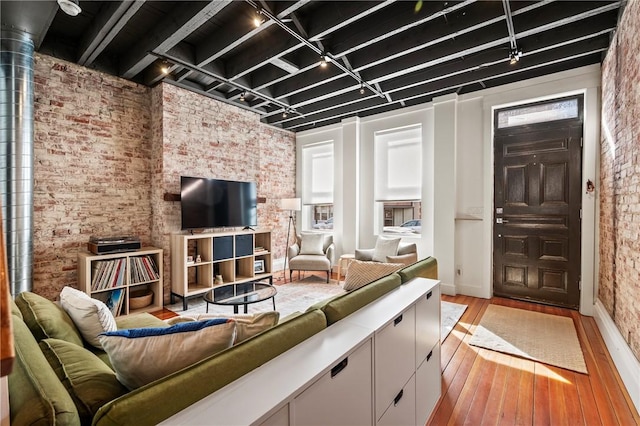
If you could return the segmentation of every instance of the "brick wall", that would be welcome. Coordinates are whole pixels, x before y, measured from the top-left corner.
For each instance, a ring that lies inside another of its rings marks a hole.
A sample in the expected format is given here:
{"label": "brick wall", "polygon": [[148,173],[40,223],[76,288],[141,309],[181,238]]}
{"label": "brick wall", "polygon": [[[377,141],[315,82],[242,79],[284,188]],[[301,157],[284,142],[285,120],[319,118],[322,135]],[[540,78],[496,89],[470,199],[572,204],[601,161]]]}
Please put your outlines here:
{"label": "brick wall", "polygon": [[170,287],[169,251],[171,234],[180,231],[180,203],[163,201],[163,193],[180,193],[180,175],[257,182],[258,197],[266,197],[267,201],[258,205],[258,226],[272,229],[275,258],[283,257],[287,212],[280,211],[278,207],[279,199],[293,196],[295,185],[295,139],[293,133],[262,124],[255,113],[210,99],[169,84],[164,84],[153,89],[153,153],[162,157],[156,159],[153,178],[154,192],[153,240],[156,245],[165,249],[165,293],[169,295]]}
{"label": "brick wall", "polygon": [[640,60],[637,54],[640,50],[640,40],[637,35],[640,31],[640,1],[633,1],[628,3],[603,64],[602,73],[602,122],[600,196],[600,271],[598,297],[607,310],[636,357],[640,359],[640,264],[640,122],[640,85]]}
{"label": "brick wall", "polygon": [[277,208],[279,198],[294,196],[295,183],[295,134],[261,124],[258,115],[167,84],[158,85],[153,89],[37,53],[35,61],[34,218],[34,291],[53,300],[65,285],[77,286],[77,252],[84,249],[90,235],[138,235],[142,241],[165,249],[165,301],[170,287],[169,239],[171,233],[180,230],[180,203],[163,201],[164,193],[179,193],[179,175],[186,175],[256,181],[259,195],[268,199],[258,207],[259,226],[272,228],[274,232],[275,257],[283,256],[287,214]]}

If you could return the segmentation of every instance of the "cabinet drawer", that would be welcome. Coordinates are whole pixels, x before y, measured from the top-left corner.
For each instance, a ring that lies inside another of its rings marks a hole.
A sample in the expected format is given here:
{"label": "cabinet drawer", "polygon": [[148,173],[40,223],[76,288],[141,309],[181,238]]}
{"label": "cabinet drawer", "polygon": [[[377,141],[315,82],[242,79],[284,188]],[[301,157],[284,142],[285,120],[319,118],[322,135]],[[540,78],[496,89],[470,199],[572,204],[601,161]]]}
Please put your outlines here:
{"label": "cabinet drawer", "polygon": [[438,342],[432,349],[427,357],[419,367],[416,372],[416,414],[417,424],[425,425],[441,395],[441,378],[440,355],[440,345]]}
{"label": "cabinet drawer", "polygon": [[414,426],[417,424],[415,414],[416,400],[415,375],[410,378],[408,383],[396,394],[380,419],[376,424],[380,426],[400,426],[409,425]]}
{"label": "cabinet drawer", "polygon": [[375,372],[376,418],[380,418],[386,408],[415,372],[415,306],[412,306],[375,334]]}
{"label": "cabinet drawer", "polygon": [[372,343],[370,339],[345,358],[333,366],[331,370],[326,373],[295,398],[292,404],[292,425],[373,425],[372,416],[373,411],[372,380]]}
{"label": "cabinet drawer", "polygon": [[272,415],[266,420],[259,426],[289,426],[289,405],[287,404]]}
{"label": "cabinet drawer", "polygon": [[416,367],[420,365],[424,360],[429,352],[440,339],[440,291],[438,286],[430,291],[416,303]]}

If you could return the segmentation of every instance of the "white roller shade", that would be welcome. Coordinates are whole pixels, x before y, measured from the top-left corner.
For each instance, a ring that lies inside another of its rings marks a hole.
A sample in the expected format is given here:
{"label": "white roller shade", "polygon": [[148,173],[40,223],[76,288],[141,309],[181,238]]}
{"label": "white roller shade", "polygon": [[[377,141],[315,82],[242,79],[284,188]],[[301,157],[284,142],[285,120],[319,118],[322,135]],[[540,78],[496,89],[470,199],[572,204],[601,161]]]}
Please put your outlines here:
{"label": "white roller shade", "polygon": [[422,174],[422,138],[421,126],[412,126],[410,127],[375,133],[374,157],[375,169],[374,175],[375,195],[375,201],[421,200]]}
{"label": "white roller shade", "polygon": [[302,198],[304,204],[333,204],[334,169],[333,145],[333,141],[304,146],[302,154],[303,160],[303,187]]}

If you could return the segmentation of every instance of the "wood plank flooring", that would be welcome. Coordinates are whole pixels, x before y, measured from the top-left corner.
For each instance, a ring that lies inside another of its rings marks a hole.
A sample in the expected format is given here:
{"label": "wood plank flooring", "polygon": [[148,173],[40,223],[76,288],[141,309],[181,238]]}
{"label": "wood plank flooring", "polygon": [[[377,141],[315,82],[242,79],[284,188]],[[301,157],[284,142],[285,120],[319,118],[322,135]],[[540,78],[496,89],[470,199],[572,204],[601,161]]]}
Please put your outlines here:
{"label": "wood plank flooring", "polygon": [[[442,396],[427,425],[625,425],[640,425],[640,419],[623,385],[593,318],[580,315],[578,311],[500,298],[489,300],[463,296],[443,296],[442,300],[469,305],[467,311],[441,346],[442,386]],[[589,373],[586,375],[496,352],[468,345],[471,335],[489,304],[496,304],[551,314],[571,317],[574,321]]]}

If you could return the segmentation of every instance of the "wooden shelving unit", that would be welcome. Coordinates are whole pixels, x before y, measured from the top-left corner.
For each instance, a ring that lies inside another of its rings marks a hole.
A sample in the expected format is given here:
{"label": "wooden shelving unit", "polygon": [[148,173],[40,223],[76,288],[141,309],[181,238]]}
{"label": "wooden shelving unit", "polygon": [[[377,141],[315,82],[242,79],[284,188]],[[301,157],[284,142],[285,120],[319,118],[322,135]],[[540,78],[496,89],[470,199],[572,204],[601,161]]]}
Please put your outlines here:
{"label": "wooden shelving unit", "polygon": [[[97,255],[87,252],[79,252],[78,257],[78,269],[79,288],[92,297],[106,302],[114,290],[122,290],[123,300],[118,315],[127,315],[142,312],[149,312],[163,309],[163,250],[153,247],[145,247],[139,250],[131,252]],[[152,303],[145,307],[131,310],[129,301],[132,291],[145,289],[149,288],[153,293]],[[114,273],[111,279],[98,280],[97,274],[104,274],[108,270],[103,266],[110,262],[121,262],[121,266],[125,268],[122,277],[118,281],[118,272]],[[135,269],[149,266],[155,271],[146,271],[147,278],[135,273]],[[146,258],[145,263],[138,261]]]}
{"label": "wooden shelving unit", "polygon": [[215,275],[220,275],[224,284],[266,280],[272,281],[271,231],[267,230],[247,231],[241,231],[192,234],[173,234],[171,242],[171,298],[173,304],[175,295],[182,298],[184,310],[188,305],[188,298],[199,296],[215,287]]}

